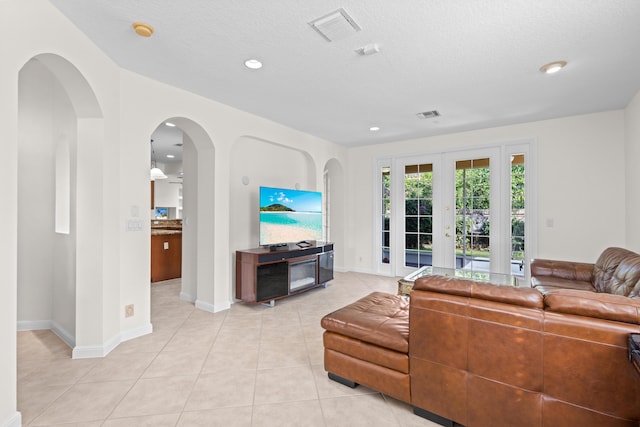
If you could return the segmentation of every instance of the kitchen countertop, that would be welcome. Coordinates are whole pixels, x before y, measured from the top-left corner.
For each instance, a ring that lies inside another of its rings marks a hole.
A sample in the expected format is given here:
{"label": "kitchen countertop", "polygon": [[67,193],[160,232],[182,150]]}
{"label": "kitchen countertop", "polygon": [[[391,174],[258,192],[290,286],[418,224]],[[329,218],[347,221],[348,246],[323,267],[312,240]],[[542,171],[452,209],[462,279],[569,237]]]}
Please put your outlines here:
{"label": "kitchen countertop", "polygon": [[182,230],[180,229],[156,229],[152,228],[151,230],[151,234],[152,236],[161,235],[169,235],[182,234]]}

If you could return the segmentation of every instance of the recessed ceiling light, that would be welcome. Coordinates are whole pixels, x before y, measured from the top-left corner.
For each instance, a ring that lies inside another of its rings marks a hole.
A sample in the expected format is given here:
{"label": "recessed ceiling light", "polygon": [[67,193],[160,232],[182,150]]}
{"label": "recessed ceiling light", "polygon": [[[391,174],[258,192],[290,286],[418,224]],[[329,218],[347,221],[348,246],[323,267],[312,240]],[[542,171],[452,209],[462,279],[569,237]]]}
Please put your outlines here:
{"label": "recessed ceiling light", "polygon": [[169,154],[167,154],[166,157],[169,158],[175,158],[175,155]]}
{"label": "recessed ceiling light", "polygon": [[134,29],[137,34],[143,37],[149,37],[153,34],[154,30],[152,26],[143,22],[134,22],[132,25]]}
{"label": "recessed ceiling light", "polygon": [[250,59],[245,61],[245,66],[251,69],[258,69],[262,68],[262,64],[263,65],[259,60],[255,59]]}
{"label": "recessed ceiling light", "polygon": [[381,128],[377,126],[373,126],[369,128],[370,131],[375,132],[379,131],[380,129]]}
{"label": "recessed ceiling light", "polygon": [[165,125],[169,127],[175,127],[176,125],[170,122],[165,122]]}
{"label": "recessed ceiling light", "polygon": [[567,61],[555,61],[542,66],[540,69],[541,72],[548,74],[552,74],[557,72],[567,65]]}

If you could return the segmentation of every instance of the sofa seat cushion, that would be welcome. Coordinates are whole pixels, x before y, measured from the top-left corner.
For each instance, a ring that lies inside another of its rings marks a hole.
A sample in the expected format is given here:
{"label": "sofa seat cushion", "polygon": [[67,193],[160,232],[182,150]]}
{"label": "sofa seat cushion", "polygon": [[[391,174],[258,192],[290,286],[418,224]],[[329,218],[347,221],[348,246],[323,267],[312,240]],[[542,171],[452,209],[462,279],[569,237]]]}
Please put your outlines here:
{"label": "sofa seat cushion", "polygon": [[326,315],[321,321],[321,327],[329,331],[403,353],[408,353],[409,317],[409,303],[401,296],[380,292],[373,292],[364,298]]}
{"label": "sofa seat cushion", "polygon": [[553,312],[571,314],[585,317],[586,318],[595,318],[640,325],[640,300],[636,298],[629,298],[624,296],[565,289],[552,291],[543,296],[546,310]]}
{"label": "sofa seat cushion", "polygon": [[545,294],[556,289],[571,289],[596,292],[595,287],[590,282],[577,280],[566,279],[553,276],[537,276],[531,278],[531,285],[543,294]]}

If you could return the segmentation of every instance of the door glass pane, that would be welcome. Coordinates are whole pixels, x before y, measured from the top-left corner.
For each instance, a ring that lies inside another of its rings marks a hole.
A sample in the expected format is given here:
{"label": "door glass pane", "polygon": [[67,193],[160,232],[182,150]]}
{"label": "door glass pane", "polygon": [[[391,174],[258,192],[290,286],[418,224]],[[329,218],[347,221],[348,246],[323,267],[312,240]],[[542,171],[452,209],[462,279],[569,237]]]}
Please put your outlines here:
{"label": "door glass pane", "polygon": [[479,159],[456,161],[456,267],[479,271],[490,271],[490,240],[489,236],[490,218],[490,165],[489,158],[481,158]]}
{"label": "door glass pane", "polygon": [[511,270],[512,274],[517,275],[524,276],[525,243],[525,154],[517,154],[512,156],[511,163]]}
{"label": "door glass pane", "polygon": [[381,170],[382,186],[381,190],[382,192],[381,196],[382,206],[381,210],[382,214],[381,222],[382,226],[381,257],[381,262],[388,265],[390,261],[390,228],[391,206],[390,172],[390,167],[383,167]]}
{"label": "door glass pane", "polygon": [[405,193],[405,267],[418,267],[432,264],[432,252],[433,232],[432,228],[433,214],[433,168],[432,164],[405,165],[404,189]]}

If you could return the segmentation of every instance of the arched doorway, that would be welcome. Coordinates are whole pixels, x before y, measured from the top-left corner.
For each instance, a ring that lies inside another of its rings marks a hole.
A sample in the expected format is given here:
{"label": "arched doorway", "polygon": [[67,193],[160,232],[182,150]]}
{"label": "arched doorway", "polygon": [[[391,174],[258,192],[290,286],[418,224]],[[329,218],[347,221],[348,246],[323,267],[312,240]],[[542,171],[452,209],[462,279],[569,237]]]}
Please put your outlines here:
{"label": "arched doorway", "polygon": [[[207,311],[216,312],[214,284],[214,224],[215,215],[214,204],[214,190],[215,151],[213,141],[201,125],[187,118],[181,117],[170,117],[163,121],[153,133],[166,126],[167,122],[173,124],[179,130],[182,141],[181,166],[171,165],[169,169],[173,180],[177,179],[181,171],[181,205],[179,210],[177,205],[173,216],[180,217],[182,224],[182,235],[181,290],[180,295],[181,299],[195,303],[196,307]],[[161,163],[162,151],[156,159],[156,163]],[[167,165],[166,160],[163,165]]]}
{"label": "arched doorway", "polygon": [[94,92],[77,68],[65,59],[54,54],[42,54],[33,58],[23,66],[19,73],[18,110],[18,252],[17,262],[18,329],[51,329],[73,349],[73,357],[95,357],[93,350],[88,354],[84,352],[87,348],[101,348],[104,329],[103,300],[86,297],[102,293],[103,278],[100,274],[102,240],[99,235],[102,223],[102,150],[104,135],[102,112]]}

